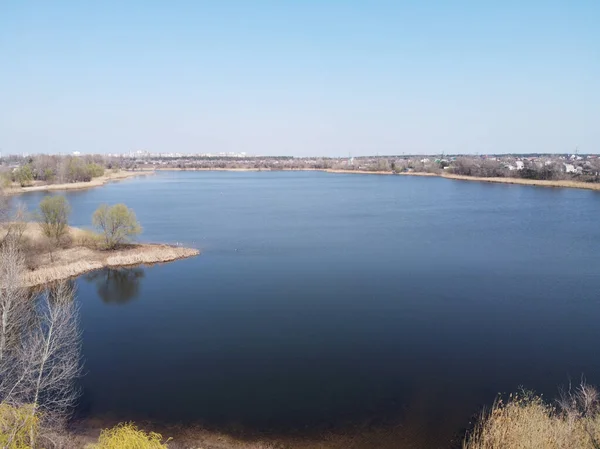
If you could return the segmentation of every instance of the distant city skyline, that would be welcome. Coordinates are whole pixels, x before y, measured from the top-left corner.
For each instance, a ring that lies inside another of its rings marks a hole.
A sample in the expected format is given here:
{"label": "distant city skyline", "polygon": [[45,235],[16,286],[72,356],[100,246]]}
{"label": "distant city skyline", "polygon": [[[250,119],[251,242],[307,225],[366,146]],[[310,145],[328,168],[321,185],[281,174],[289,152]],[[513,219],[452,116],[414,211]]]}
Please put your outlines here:
{"label": "distant city skyline", "polygon": [[243,153],[263,156],[340,157],[376,155],[546,153],[600,154],[600,2],[595,0],[506,2],[486,4],[472,0],[407,2],[312,1],[298,2],[225,0],[221,2],[196,1],[148,2],[139,0],[88,2],[24,0],[4,3],[0,8],[0,146],[1,154],[70,153],[124,153],[141,150],[157,153]]}

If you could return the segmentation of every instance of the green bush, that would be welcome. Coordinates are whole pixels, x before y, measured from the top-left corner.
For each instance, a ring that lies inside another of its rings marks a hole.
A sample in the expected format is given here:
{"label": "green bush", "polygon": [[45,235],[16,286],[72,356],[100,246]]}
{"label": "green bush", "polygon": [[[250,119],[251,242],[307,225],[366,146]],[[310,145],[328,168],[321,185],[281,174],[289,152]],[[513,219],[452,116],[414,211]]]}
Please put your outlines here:
{"label": "green bush", "polygon": [[19,407],[15,407],[1,402],[0,407],[0,447],[7,449],[28,449],[32,448],[30,436],[37,434],[39,426],[39,420],[32,412],[32,405],[26,405]]}
{"label": "green bush", "polygon": [[103,203],[94,213],[92,219],[93,225],[101,231],[106,249],[112,249],[141,233],[142,229],[133,210],[129,209],[125,204],[118,204],[111,207]]}
{"label": "green bush", "polygon": [[32,185],[34,177],[32,168],[29,164],[21,166],[14,171],[14,177],[15,181],[19,183],[23,187]]}
{"label": "green bush", "polygon": [[64,196],[60,196],[46,196],[40,203],[40,224],[44,235],[49,238],[54,240],[58,243],[62,237],[68,233],[68,219],[71,211],[69,203]]}
{"label": "green bush", "polygon": [[94,163],[91,163],[87,165],[87,171],[91,178],[99,177],[104,175],[104,167],[98,164]]}
{"label": "green bush", "polygon": [[112,428],[103,430],[99,438],[98,443],[86,445],[86,449],[168,449],[167,444],[162,444],[162,435],[154,432],[147,433],[138,429],[133,423],[124,423]]}

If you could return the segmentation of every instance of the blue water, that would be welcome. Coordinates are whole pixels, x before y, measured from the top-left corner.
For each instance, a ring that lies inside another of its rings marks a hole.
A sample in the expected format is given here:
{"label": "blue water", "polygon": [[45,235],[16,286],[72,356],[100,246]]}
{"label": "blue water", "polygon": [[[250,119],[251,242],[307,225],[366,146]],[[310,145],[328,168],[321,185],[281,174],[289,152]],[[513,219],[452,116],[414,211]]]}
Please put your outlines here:
{"label": "blue water", "polygon": [[[134,209],[144,229],[142,241],[178,243],[201,248],[201,257],[132,271],[103,271],[78,279],[86,366],[81,412],[84,416],[164,422],[196,422],[216,428],[244,428],[283,432],[347,426],[354,423],[400,421],[434,447],[443,447],[461,432],[482,405],[491,403],[498,392],[510,392],[522,385],[553,397],[560,385],[585,374],[590,383],[600,384],[600,358],[598,354],[600,307],[600,192],[481,183],[419,177],[327,174],[315,172],[164,172],[150,177],[123,181],[92,190],[65,193],[73,208],[72,225],[87,227],[98,204],[123,202]],[[33,207],[45,193],[22,196]]]}

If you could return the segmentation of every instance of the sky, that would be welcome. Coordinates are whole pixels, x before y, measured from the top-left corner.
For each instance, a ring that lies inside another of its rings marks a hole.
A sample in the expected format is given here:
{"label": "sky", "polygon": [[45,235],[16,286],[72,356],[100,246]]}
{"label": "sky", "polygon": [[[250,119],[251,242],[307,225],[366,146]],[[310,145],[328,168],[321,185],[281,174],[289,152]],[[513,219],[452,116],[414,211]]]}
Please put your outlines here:
{"label": "sky", "polygon": [[434,0],[409,1],[245,0],[138,0],[68,1],[0,0],[0,150],[3,154],[36,153],[118,153],[134,151],[197,153],[240,152],[259,155],[323,156],[395,154],[566,152],[600,153],[600,0],[506,0],[502,1]]}

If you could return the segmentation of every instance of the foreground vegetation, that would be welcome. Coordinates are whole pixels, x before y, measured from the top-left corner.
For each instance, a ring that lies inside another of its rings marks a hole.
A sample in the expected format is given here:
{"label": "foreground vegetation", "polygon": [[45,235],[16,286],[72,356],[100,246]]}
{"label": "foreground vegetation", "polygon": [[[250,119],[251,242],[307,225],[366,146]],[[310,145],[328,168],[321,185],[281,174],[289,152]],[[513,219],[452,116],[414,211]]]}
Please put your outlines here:
{"label": "foreground vegetation", "polygon": [[507,402],[498,400],[489,412],[484,414],[473,431],[466,439],[463,446],[464,449],[533,449],[537,448],[560,449],[596,449],[600,447],[600,397],[596,389],[582,382],[577,388],[561,392],[561,396],[555,405],[547,403],[540,397],[525,391],[510,396]]}

